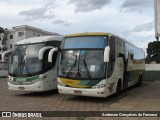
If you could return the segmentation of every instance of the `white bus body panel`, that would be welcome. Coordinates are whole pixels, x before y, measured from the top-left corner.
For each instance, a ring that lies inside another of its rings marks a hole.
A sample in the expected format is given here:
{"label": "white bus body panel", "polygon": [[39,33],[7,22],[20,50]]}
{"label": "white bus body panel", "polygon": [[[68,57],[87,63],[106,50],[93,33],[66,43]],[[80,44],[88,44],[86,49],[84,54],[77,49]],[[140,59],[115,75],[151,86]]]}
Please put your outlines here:
{"label": "white bus body panel", "polygon": [[[113,73],[110,78],[105,79],[103,80],[99,83],[96,85],[101,84],[103,84],[104,82],[105,86],[104,88],[95,88],[97,89],[89,88],[75,88],[67,87],[59,85],[58,84],[58,89],[59,93],[66,94],[78,95],[85,96],[100,97],[106,97],[111,95],[115,93],[116,93],[117,84],[119,79],[121,79],[121,83],[122,81],[123,75],[123,71],[124,67],[123,60],[122,58],[117,58],[115,62],[115,67]],[[81,94],[75,94],[74,91],[80,91],[83,93]],[[58,79],[59,81],[59,78]]]}
{"label": "white bus body panel", "polygon": [[[106,97],[107,94],[108,96],[109,91],[106,91],[105,90],[105,89],[106,88],[96,89],[88,89],[74,88],[59,86],[58,84],[58,87],[59,93],[64,94],[78,95],[85,96],[100,97]],[[83,93],[81,94],[75,94],[74,91],[80,91]],[[105,91],[105,92],[105,94],[100,94],[103,92],[104,92]]]}
{"label": "white bus body panel", "polygon": [[[30,85],[16,85],[12,84],[9,82],[8,81],[8,86],[9,90],[16,91],[27,91],[25,92],[29,91],[27,92],[32,91],[34,92],[35,90],[35,92],[38,91],[44,91],[44,83],[43,85],[44,81],[39,81]],[[25,88],[23,90],[19,88]]]}
{"label": "white bus body panel", "polygon": [[[105,97],[110,95],[110,93],[108,89],[105,89],[108,87],[100,88],[78,88],[66,87],[58,85],[58,89],[59,93],[64,94],[78,95],[83,96],[99,97]],[[73,93],[76,91],[81,91],[82,94],[77,94]],[[107,80],[102,80],[99,84],[103,83]]]}
{"label": "white bus body panel", "polygon": [[[57,61],[56,59],[55,67],[54,67],[46,72],[42,74],[38,75],[35,75],[40,77],[36,80],[37,81],[30,84],[14,84],[10,83],[11,79],[9,79],[8,86],[9,90],[18,91],[28,91],[32,92],[45,91],[56,89],[57,89]],[[64,36],[44,36],[40,37],[36,37],[30,38],[20,41],[17,42],[16,45],[31,44],[44,42],[51,41],[62,41],[63,37]],[[27,79],[28,77],[19,78],[17,77],[19,79]],[[20,88],[24,88],[24,90],[18,89]],[[12,78],[14,77],[10,76],[8,77],[14,79]],[[30,77],[34,77],[36,76],[32,76]]]}
{"label": "white bus body panel", "polygon": [[[51,70],[50,70],[47,72],[43,74],[39,75],[39,80],[36,80],[38,81],[32,84],[26,85],[18,85],[12,84],[9,82],[8,81],[8,86],[9,90],[18,91],[27,91],[25,92],[29,91],[34,92],[46,91],[50,90],[57,89],[57,70],[53,69]],[[22,88],[24,89],[19,89]]]}
{"label": "white bus body panel", "polygon": [[62,41],[62,38],[64,37],[60,36],[43,36],[39,37],[35,37],[22,40],[17,42],[16,45],[30,44],[38,43],[50,41]]}

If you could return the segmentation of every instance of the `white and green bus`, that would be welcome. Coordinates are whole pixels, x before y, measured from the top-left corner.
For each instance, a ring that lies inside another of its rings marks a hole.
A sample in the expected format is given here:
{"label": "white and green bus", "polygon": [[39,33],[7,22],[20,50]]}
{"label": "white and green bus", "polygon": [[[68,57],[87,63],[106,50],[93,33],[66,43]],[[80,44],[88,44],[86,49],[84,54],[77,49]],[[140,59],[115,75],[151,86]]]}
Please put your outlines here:
{"label": "white and green bus", "polygon": [[[58,59],[57,61],[58,53],[58,49],[60,46],[61,42],[63,38],[62,36],[44,36],[42,37],[36,37],[23,40],[19,41],[14,47],[14,49],[12,52],[9,65],[9,73],[8,86],[9,90],[20,91],[32,91],[30,92],[39,91],[46,91],[54,89],[57,89],[57,65]],[[49,58],[52,62],[47,62]]]}
{"label": "white and green bus", "polygon": [[87,96],[102,97],[106,97],[115,93],[120,93],[120,91],[129,87],[136,84],[141,84],[143,78],[145,67],[145,54],[143,50],[137,47],[131,43],[117,36],[110,33],[96,32],[89,32],[85,33],[80,33],[68,35],[65,36],[61,47],[61,54],[59,59],[58,82],[58,89],[59,93],[66,94],[78,95]]}

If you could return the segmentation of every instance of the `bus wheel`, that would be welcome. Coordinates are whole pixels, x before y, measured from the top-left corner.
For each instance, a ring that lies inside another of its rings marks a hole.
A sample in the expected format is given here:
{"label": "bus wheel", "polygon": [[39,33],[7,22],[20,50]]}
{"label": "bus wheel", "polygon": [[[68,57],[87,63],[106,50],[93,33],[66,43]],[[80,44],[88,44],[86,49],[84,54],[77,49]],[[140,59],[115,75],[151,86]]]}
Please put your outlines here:
{"label": "bus wheel", "polygon": [[118,96],[121,92],[121,81],[119,80],[117,85],[116,92],[116,96]]}

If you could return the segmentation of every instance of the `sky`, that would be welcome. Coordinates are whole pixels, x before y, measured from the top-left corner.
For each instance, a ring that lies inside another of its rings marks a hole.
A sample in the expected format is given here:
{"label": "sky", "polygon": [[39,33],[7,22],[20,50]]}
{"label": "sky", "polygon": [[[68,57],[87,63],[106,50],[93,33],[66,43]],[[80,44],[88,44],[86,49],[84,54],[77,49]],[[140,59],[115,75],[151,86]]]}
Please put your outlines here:
{"label": "sky", "polygon": [[0,0],[0,27],[11,29],[13,26],[27,25],[35,27],[51,32],[56,32],[60,34],[65,35],[73,33],[86,32],[108,32],[113,33],[131,42],[146,51],[149,42],[155,41],[154,14],[154,0]]}

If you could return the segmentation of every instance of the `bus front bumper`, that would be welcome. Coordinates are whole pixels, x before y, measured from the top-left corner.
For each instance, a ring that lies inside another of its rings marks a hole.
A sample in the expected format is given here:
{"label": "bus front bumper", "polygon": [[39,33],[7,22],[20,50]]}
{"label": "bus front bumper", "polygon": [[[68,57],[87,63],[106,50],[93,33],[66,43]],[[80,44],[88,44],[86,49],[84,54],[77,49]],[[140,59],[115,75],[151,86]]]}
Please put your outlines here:
{"label": "bus front bumper", "polygon": [[28,85],[18,85],[10,84],[12,83],[8,82],[8,89],[14,91],[24,91],[28,92],[26,91],[31,92],[45,91],[44,86],[41,81],[38,81],[38,82]]}
{"label": "bus front bumper", "polygon": [[94,89],[92,88],[89,89],[87,88],[88,89],[84,88],[79,89],[81,88],[76,88],[66,87],[58,85],[58,89],[59,93],[64,94],[78,95],[83,96],[99,97],[106,97],[110,95],[108,92],[108,91],[105,90],[105,88]]}

